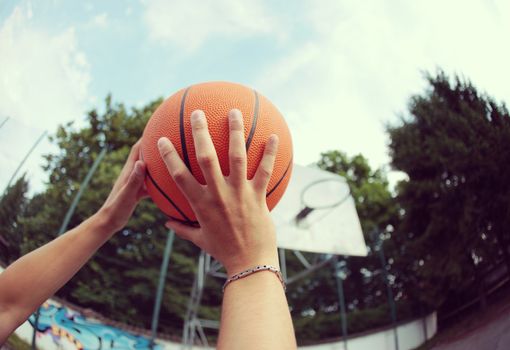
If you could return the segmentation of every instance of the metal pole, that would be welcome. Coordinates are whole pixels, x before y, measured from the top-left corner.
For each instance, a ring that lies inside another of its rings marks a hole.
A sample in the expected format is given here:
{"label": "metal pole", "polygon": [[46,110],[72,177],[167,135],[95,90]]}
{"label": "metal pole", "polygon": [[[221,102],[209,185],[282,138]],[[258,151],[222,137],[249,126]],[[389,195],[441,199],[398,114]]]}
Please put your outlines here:
{"label": "metal pole", "polygon": [[169,260],[172,250],[175,234],[173,230],[169,230],[167,235],[167,239],[160,271],[158,286],[157,291],[156,298],[153,311],[151,329],[151,336],[150,345],[151,349],[153,349],[155,343],[154,341],[156,337],[162,300],[165,285],[167,270],[168,270]]}
{"label": "metal pole", "polygon": [[36,350],[36,337],[38,322],[40,313],[39,312],[39,307],[36,313],[34,325],[34,330],[32,336],[32,341],[31,348],[32,350]]}
{"label": "metal pole", "polygon": [[424,341],[425,343],[428,339],[427,328],[427,314],[422,304],[420,302],[420,315],[422,315],[422,328],[424,337]]}
{"label": "metal pole", "polygon": [[[72,203],[66,214],[58,233],[58,235],[62,235],[66,230],[69,223],[70,219],[74,212],[78,203],[90,180],[106,153],[107,149],[105,146],[101,151],[81,184],[79,190],[74,198]],[[34,327],[34,333],[32,341],[32,349],[35,350],[36,342],[35,338],[35,334],[37,330],[38,322],[40,311],[40,306],[36,312],[35,322]]]}
{"label": "metal pole", "polygon": [[0,124],[0,128],[4,126],[3,125],[9,120],[9,117],[6,117],[2,123]]}
{"label": "metal pole", "polygon": [[22,160],[18,166],[9,180],[3,192],[3,193],[2,197],[7,191],[12,182],[15,178],[19,171],[22,167],[30,155],[46,135],[48,131],[44,131],[41,135],[36,141]]}
{"label": "metal pole", "polygon": [[106,153],[107,149],[105,146],[101,151],[95,160],[92,166],[81,184],[79,189],[71,204],[71,205],[67,212],[63,222],[58,233],[61,236],[66,230],[70,220],[83,193],[87,187],[89,182]]}
{"label": "metal pole", "polygon": [[[210,257],[202,250],[198,260],[198,266],[190,296],[188,303],[186,316],[183,329],[182,344],[181,349],[191,349],[194,345],[196,333],[200,331],[201,324],[199,319],[197,318],[198,310],[200,306],[206,277],[209,272],[207,268]],[[208,346],[206,338],[201,338],[204,345]]]}
{"label": "metal pole", "polygon": [[379,252],[379,256],[383,271],[383,276],[387,289],[387,293],[388,301],[390,305],[390,310],[394,333],[395,349],[399,350],[398,334],[397,330],[396,309],[396,305],[393,297],[393,293],[389,282],[388,275],[388,271],[386,267],[386,259],[384,254],[383,245],[382,241],[379,238],[379,233],[377,229],[373,234],[373,237],[375,234],[375,244]]}
{"label": "metal pole", "polygon": [[279,256],[280,268],[282,275],[283,278],[286,283],[287,280],[286,257],[285,253],[285,249],[281,248],[279,248]]}
{"label": "metal pole", "polygon": [[347,329],[347,319],[346,314],[345,299],[343,287],[343,272],[340,267],[340,263],[337,256],[334,261],[335,277],[339,296],[340,310],[341,322],[342,334],[344,345],[344,350],[348,350],[347,338],[348,334]]}

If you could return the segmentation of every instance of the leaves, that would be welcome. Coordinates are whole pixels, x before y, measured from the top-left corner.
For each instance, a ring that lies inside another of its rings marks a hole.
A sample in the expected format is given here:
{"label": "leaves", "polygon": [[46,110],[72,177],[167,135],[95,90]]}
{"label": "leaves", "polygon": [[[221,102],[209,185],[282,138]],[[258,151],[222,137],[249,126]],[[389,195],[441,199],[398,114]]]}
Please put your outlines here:
{"label": "leaves", "polygon": [[508,232],[506,228],[509,220],[508,201],[510,197],[510,187],[507,180],[510,173],[510,154],[507,149],[510,138],[510,119],[506,107],[495,103],[491,98],[478,92],[472,84],[457,77],[450,79],[440,70],[437,75],[426,77],[430,87],[426,93],[411,98],[407,117],[402,119],[399,125],[387,128],[391,138],[390,149],[393,167],[408,174],[409,180],[398,184],[398,199],[404,214],[396,234],[402,248],[399,264],[403,269],[408,292],[424,301],[433,308],[466,294],[466,287],[475,283],[474,277],[479,270],[484,270],[504,259],[510,264],[508,257]]}
{"label": "leaves", "polygon": [[[76,226],[99,209],[109,192],[122,167],[131,147],[139,138],[147,121],[162,100],[156,100],[141,108],[136,108],[129,111],[121,104],[114,104],[108,95],[103,112],[94,109],[88,113],[83,127],[77,128],[71,123],[60,126],[51,138],[58,147],[58,151],[45,157],[46,163],[44,168],[50,176],[45,191],[29,199],[25,198],[27,183],[21,178],[10,190],[0,206],[1,236],[10,245],[6,248],[0,241],[0,250],[3,260],[11,261],[55,238],[65,215],[93,162],[105,146],[109,151],[94,174],[71,219],[68,229]],[[58,292],[58,296],[84,307],[90,307],[114,319],[145,328],[150,328],[152,311],[166,239],[165,217],[149,199],[140,204],[126,227],[103,246],[84,268]],[[194,258],[199,252],[188,243],[176,239],[171,259],[162,314],[166,316],[160,323],[160,330],[174,334],[181,334],[182,320],[194,274]]]}
{"label": "leaves", "polygon": [[10,263],[20,256],[21,246],[23,243],[24,237],[19,228],[19,220],[25,209],[27,201],[26,194],[28,186],[24,176],[23,176],[7,189],[0,199],[0,256],[5,262]]}
{"label": "leaves", "polygon": [[[409,113],[402,116],[399,124],[388,128],[392,166],[408,174],[408,180],[399,182],[392,195],[384,169],[373,169],[362,155],[349,156],[337,150],[321,153],[318,166],[347,178],[370,250],[367,258],[345,257],[344,289],[348,315],[349,333],[390,323],[384,277],[386,268],[397,305],[397,315],[400,319],[423,312],[423,304],[431,308],[458,303],[472,296],[469,291],[484,270],[505,260],[509,267],[510,187],[510,119],[506,107],[477,91],[470,83],[456,78],[450,79],[440,71],[436,76],[427,76],[430,88],[409,100]],[[84,125],[78,128],[71,123],[60,126],[51,138],[59,150],[45,156],[48,181],[45,191],[26,199],[27,185],[23,177],[7,191],[0,204],[0,259],[9,262],[56,237],[61,222],[88,171],[101,150],[106,147],[108,152],[92,178],[71,219],[69,228],[76,226],[101,207],[132,146],[141,135],[146,122],[161,101],[156,100],[142,107],[129,110],[108,96],[102,109],[87,112]],[[75,277],[58,292],[58,296],[85,307],[90,307],[116,320],[149,329],[162,256],[167,235],[164,225],[165,217],[148,199],[140,204],[126,227],[112,238]],[[300,341],[341,335],[337,288],[332,267],[327,265],[288,287],[288,295],[297,334]],[[195,273],[198,248],[177,238],[172,251],[160,318],[160,331],[180,336]],[[203,318],[219,319],[222,281],[208,277],[199,314]],[[378,232],[388,262],[383,268],[374,245],[372,232]],[[301,271],[302,265],[292,252],[286,252],[288,275]],[[310,262],[314,254],[303,253]]]}

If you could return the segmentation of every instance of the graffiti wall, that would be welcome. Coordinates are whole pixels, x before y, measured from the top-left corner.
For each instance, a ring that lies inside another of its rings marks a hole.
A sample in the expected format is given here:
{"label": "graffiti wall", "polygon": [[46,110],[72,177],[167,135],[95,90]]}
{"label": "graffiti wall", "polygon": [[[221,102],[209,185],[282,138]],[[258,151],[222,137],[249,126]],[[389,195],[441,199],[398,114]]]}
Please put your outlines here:
{"label": "graffiti wall", "polygon": [[[64,306],[59,306],[54,304],[46,303],[41,307],[37,325],[37,329],[40,333],[39,337],[46,335],[51,337],[55,345],[60,345],[63,340],[73,345],[76,350],[115,349],[151,349],[151,343],[149,338],[132,334],[120,329],[89,320],[79,313]],[[28,320],[33,328],[36,324],[36,316],[34,313]],[[153,349],[161,349],[160,345],[155,345]]]}
{"label": "graffiti wall", "polygon": [[[147,350],[151,349],[160,350],[182,350],[181,344],[160,339],[156,339],[152,347],[149,337],[132,333],[119,328],[106,325],[95,319],[86,317],[79,312],[59,303],[55,300],[49,299],[40,309],[37,325],[36,342],[39,350]],[[15,330],[16,335],[31,345],[35,325],[36,315],[32,314],[28,320]],[[203,350],[205,349],[193,346],[191,350]],[[0,265],[0,274],[5,269]]]}
{"label": "graffiti wall", "polygon": [[[41,307],[37,324],[37,348],[41,350],[147,350],[151,349],[162,350],[182,350],[181,344],[160,339],[156,339],[155,344],[151,348],[151,342],[148,337],[132,333],[122,329],[103,324],[98,320],[86,317],[79,312],[50,299]],[[435,312],[422,319],[418,319],[399,325],[397,329],[399,344],[399,348],[403,350],[414,349],[426,340],[434,336],[437,330],[437,320]],[[348,341],[349,350],[382,349],[395,350],[393,329],[385,329],[368,334],[351,337]],[[14,332],[30,345],[33,336],[36,317],[35,313]],[[343,349],[344,344],[340,341],[318,345],[299,347],[304,350],[330,350]],[[193,346],[191,350],[213,350],[210,348]],[[1,265],[0,272],[4,272]]]}

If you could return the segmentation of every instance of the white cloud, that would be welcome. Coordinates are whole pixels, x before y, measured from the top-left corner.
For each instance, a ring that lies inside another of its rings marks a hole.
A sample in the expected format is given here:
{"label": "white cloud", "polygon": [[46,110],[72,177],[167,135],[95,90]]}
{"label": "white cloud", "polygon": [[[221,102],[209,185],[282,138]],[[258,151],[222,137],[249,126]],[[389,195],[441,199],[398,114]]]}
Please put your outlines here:
{"label": "white cloud", "polygon": [[262,93],[267,94],[286,116],[293,131],[296,161],[306,164],[317,160],[320,152],[330,149],[340,149],[352,154],[360,152],[369,158],[373,167],[388,164],[387,145],[388,139],[383,127],[386,122],[395,121],[396,114],[406,109],[409,95],[423,92],[422,70],[434,71],[438,66],[450,73],[464,73],[481,89],[500,99],[510,100],[510,70],[506,68],[510,60],[510,48],[506,43],[510,34],[509,2],[495,2],[490,5],[486,1],[468,2],[350,2],[331,0],[318,2],[310,0],[299,22],[308,24],[312,34],[307,42],[299,41],[296,46],[266,70],[254,84]]}
{"label": "white cloud", "polygon": [[59,123],[82,117],[89,99],[89,86],[90,78],[89,67],[86,57],[83,52],[79,50],[74,29],[70,28],[58,34],[53,34],[35,26],[30,19],[31,15],[30,5],[22,5],[15,8],[11,15],[6,19],[0,28],[0,94],[1,98],[0,107],[0,115],[8,115],[29,125],[37,127],[53,129]]}
{"label": "white cloud", "polygon": [[153,40],[165,44],[174,44],[187,51],[192,51],[198,48],[209,38],[220,35],[229,38],[244,38],[256,35],[265,35],[272,34],[281,39],[283,35],[276,19],[266,7],[263,2],[228,0],[205,1],[193,0],[178,0],[174,1],[157,0],[141,2],[145,5],[144,19],[149,31],[149,37]]}
{"label": "white cloud", "polygon": [[[0,163],[2,167],[0,174],[0,190],[1,192],[21,160],[44,130],[55,132],[57,124],[82,118],[90,100],[89,91],[90,74],[87,59],[83,52],[79,49],[74,29],[70,28],[56,34],[50,33],[32,23],[32,11],[29,2],[15,8],[0,27],[0,121],[6,116],[12,117],[0,130]],[[41,169],[42,155],[56,150],[46,140],[40,143],[21,170],[20,175],[25,172],[31,180],[31,191],[39,191],[47,177]]]}
{"label": "white cloud", "polygon": [[[0,129],[0,163],[2,166],[2,171],[0,171],[0,197],[9,180],[20,163],[37,141],[43,134],[43,130],[21,123],[19,120],[11,119]],[[41,140],[20,169],[14,181],[23,174],[25,174],[30,183],[30,193],[38,192],[43,189],[43,183],[48,179],[41,167],[44,163],[43,155],[56,151],[56,147],[51,145],[46,137]]]}
{"label": "white cloud", "polygon": [[92,22],[92,24],[98,27],[105,28],[108,24],[108,14],[106,13],[102,13],[93,17]]}

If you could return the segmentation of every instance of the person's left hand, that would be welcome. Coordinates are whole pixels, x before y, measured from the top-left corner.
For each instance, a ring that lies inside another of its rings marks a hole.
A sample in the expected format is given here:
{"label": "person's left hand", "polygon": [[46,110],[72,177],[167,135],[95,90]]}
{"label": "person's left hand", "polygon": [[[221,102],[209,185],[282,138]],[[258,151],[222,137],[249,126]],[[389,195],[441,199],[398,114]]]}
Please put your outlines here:
{"label": "person's left hand", "polygon": [[140,139],[131,149],[129,156],[107,199],[101,208],[97,213],[108,232],[114,233],[120,230],[125,226],[132,214],[136,206],[141,199],[147,196],[144,181],[146,170],[144,162],[139,159],[140,149]]}

